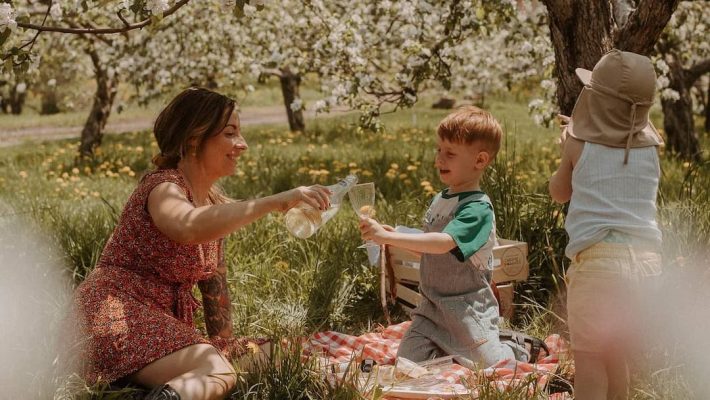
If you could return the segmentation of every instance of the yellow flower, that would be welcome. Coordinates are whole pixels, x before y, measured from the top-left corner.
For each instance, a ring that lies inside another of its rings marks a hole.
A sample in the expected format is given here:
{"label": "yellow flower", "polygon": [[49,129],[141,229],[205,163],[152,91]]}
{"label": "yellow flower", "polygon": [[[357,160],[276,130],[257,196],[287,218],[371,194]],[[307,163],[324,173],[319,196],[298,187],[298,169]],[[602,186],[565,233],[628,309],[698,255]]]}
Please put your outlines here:
{"label": "yellow flower", "polygon": [[74,167],[73,169],[72,167],[72,174],[77,175],[79,174],[80,170],[78,168]]}
{"label": "yellow flower", "polygon": [[289,264],[285,261],[281,260],[277,262],[274,265],[275,268],[283,272],[285,272],[289,270]]}
{"label": "yellow flower", "polygon": [[28,177],[28,173],[27,172],[23,170],[24,171],[19,171],[18,175],[22,178],[24,179]]}

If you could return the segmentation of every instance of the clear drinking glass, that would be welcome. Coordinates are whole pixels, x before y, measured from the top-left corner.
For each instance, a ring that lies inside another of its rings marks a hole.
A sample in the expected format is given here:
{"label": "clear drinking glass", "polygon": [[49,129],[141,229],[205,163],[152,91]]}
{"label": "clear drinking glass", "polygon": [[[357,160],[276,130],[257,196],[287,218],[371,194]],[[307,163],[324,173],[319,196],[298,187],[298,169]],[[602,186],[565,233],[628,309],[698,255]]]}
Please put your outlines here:
{"label": "clear drinking glass", "polygon": [[[352,187],[348,193],[351,205],[359,217],[370,217],[374,216],[375,186],[373,182],[357,184]],[[376,243],[368,240],[362,245],[357,248],[379,247]]]}

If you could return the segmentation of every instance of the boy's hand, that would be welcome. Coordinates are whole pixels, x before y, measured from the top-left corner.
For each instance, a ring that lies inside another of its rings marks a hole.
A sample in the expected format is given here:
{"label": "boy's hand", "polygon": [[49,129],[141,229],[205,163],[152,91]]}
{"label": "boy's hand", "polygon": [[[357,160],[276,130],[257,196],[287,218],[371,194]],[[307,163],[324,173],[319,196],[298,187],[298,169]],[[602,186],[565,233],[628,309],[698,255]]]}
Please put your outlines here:
{"label": "boy's hand", "polygon": [[383,225],[379,223],[375,220],[371,218],[360,218],[359,228],[361,232],[361,236],[363,240],[371,240],[378,244],[384,244],[386,239],[387,233],[395,230],[390,225]]}

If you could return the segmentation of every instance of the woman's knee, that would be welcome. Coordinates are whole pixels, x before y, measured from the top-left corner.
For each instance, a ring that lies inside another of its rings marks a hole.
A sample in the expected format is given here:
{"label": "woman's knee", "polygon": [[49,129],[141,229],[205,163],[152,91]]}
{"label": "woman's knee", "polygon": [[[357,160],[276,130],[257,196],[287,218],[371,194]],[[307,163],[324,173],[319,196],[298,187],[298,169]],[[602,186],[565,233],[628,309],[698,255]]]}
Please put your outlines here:
{"label": "woman's knee", "polygon": [[176,351],[150,363],[132,375],[130,379],[135,382],[150,387],[167,383],[173,379],[186,374],[209,376],[211,375],[225,377],[225,382],[236,382],[235,371],[231,364],[216,348],[208,344],[195,344]]}

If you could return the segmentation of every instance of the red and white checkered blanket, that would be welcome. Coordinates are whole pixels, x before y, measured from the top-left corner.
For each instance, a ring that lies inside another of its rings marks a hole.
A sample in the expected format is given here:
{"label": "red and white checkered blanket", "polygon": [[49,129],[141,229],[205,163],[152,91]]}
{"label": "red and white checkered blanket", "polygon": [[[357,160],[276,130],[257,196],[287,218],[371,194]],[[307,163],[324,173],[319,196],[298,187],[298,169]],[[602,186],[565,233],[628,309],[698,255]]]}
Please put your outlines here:
{"label": "red and white checkered blanket", "polygon": [[[319,332],[310,337],[304,348],[306,355],[319,354],[327,358],[331,364],[344,364],[353,360],[372,359],[379,365],[394,365],[398,346],[411,321],[409,321],[384,328],[377,332],[364,334],[360,336],[353,336],[333,331]],[[560,357],[568,352],[568,343],[557,334],[546,337],[545,342],[550,350],[550,354],[546,356],[542,353],[536,364],[525,363],[512,360],[503,360],[493,366],[480,371],[501,390],[527,380],[531,374],[535,373],[538,384],[542,387],[546,385],[550,373],[554,373],[557,369]],[[442,382],[442,388],[461,383],[463,379],[472,377],[477,373],[455,363],[442,370],[434,377]],[[431,387],[432,391],[436,391],[436,387]],[[549,397],[560,399],[564,397]]]}

